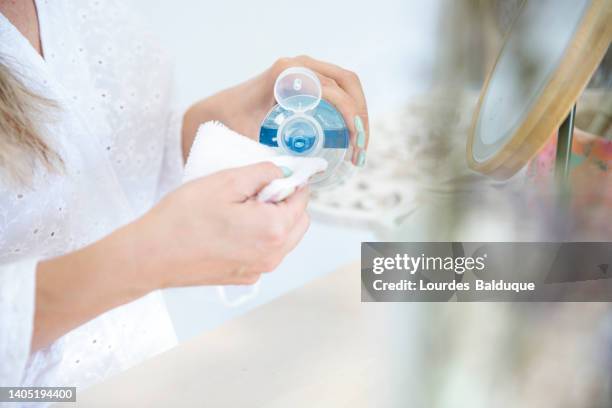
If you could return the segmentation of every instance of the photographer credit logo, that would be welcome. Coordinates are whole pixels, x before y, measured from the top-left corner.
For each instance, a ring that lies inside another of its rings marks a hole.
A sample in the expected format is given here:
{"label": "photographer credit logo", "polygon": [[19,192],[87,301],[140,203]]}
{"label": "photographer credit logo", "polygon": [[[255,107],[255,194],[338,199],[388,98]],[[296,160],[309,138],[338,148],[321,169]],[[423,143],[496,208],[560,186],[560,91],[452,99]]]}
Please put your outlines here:
{"label": "photographer credit logo", "polygon": [[[386,272],[391,271],[417,276],[417,279],[404,279],[389,281],[379,278],[372,281],[372,290],[377,291],[449,291],[453,292],[474,290],[479,291],[494,291],[505,290],[517,292],[535,289],[535,284],[531,282],[506,282],[502,280],[493,280],[477,279],[473,282],[465,282],[457,278],[469,271],[474,272],[476,276],[483,273],[486,269],[486,260],[488,256],[486,253],[476,257],[466,256],[427,256],[423,253],[419,256],[411,256],[408,252],[389,257],[373,257],[372,262],[372,273],[376,275],[382,275]],[[442,274],[440,278],[452,278],[447,280],[436,281],[434,273]]]}
{"label": "photographer credit logo", "polygon": [[491,242],[367,242],[362,244],[361,259],[362,301],[381,301],[385,302],[408,301],[436,301],[612,301],[612,282],[610,278],[610,265],[612,261],[612,242],[531,242],[525,243]]}

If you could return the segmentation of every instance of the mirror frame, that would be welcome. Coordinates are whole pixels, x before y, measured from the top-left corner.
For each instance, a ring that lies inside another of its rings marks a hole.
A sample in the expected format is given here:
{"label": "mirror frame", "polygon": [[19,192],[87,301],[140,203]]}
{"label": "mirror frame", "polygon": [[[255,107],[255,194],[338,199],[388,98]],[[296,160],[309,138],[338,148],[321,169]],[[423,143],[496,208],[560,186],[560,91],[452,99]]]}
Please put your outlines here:
{"label": "mirror frame", "polygon": [[513,23],[505,36],[502,47],[483,84],[473,117],[467,143],[467,159],[469,167],[474,170],[497,179],[506,179],[512,176],[527,164],[547,142],[551,136],[559,127],[588,83],[605,54],[612,39],[612,0],[592,0],[566,49],[561,61],[547,81],[528,114],[524,117],[521,124],[507,141],[502,148],[485,161],[481,162],[476,161],[473,156],[473,146],[478,120],[491,78],[495,75],[497,65],[506,47],[506,44],[515,24]]}

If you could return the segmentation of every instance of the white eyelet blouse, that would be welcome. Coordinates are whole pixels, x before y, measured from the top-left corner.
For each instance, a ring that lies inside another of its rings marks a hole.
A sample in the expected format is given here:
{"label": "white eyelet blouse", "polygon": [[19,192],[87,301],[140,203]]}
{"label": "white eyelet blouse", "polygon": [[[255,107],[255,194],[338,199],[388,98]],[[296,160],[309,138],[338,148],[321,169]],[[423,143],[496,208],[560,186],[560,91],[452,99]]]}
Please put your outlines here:
{"label": "white eyelet blouse", "polygon": [[50,146],[61,155],[65,165],[62,173],[49,173],[38,168],[32,188],[20,188],[0,183],[0,386],[87,386],[177,344],[176,337],[161,295],[157,292],[108,312],[68,333],[45,350],[30,354],[35,296],[35,271],[37,260],[64,254],[95,241],[149,209],[159,197],[179,183],[182,173],[182,160],[180,148],[180,116],[172,112],[171,70],[155,41],[141,30],[119,2],[96,0],[74,2],[66,0],[37,0],[37,7],[44,60],[5,17],[0,14],[0,58],[34,93],[58,101],[59,107],[40,120],[43,135]]}

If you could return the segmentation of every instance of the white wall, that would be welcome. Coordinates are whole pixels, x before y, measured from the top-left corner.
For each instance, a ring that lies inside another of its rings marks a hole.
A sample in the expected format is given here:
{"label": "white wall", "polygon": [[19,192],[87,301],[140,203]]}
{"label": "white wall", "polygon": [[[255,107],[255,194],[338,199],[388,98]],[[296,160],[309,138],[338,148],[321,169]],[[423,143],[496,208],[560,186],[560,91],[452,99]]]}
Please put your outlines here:
{"label": "white wall", "polygon": [[283,0],[162,1],[130,0],[142,15],[152,23],[159,37],[176,59],[177,71],[181,98],[185,103],[242,81],[262,71],[279,57],[306,54],[344,66],[360,74],[373,113],[380,112],[406,99],[408,95],[424,89],[429,83],[436,35],[435,25],[440,1],[404,0],[311,0],[302,2]]}

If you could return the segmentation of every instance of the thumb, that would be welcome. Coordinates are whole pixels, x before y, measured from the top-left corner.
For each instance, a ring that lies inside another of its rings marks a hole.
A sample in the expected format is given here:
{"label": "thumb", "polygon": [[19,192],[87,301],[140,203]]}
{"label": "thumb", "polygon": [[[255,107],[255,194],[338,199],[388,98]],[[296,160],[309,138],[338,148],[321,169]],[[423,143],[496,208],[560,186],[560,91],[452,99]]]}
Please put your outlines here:
{"label": "thumb", "polygon": [[237,201],[243,201],[256,195],[262,189],[271,182],[276,179],[284,177],[283,171],[277,166],[271,162],[262,162],[229,170],[227,171],[231,181],[230,184],[231,186],[230,190],[231,198]]}

